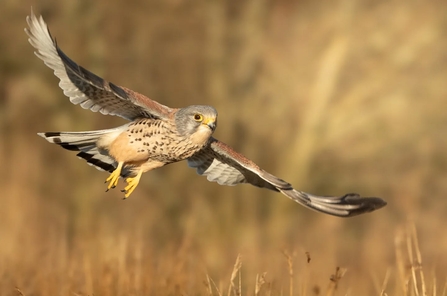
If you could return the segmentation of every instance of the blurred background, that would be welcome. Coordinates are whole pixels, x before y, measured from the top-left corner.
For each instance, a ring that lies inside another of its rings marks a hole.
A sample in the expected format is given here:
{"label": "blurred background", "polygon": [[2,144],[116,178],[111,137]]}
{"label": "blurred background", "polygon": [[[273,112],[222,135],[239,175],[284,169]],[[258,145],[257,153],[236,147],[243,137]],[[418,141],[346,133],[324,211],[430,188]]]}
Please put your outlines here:
{"label": "blurred background", "polygon": [[[417,295],[425,291],[431,295],[446,293],[447,263],[447,115],[447,3],[440,1],[307,1],[273,0],[216,1],[193,0],[107,1],[3,0],[0,4],[0,207],[0,295],[231,295],[384,295]],[[219,112],[219,124],[215,136],[259,164],[263,168],[293,184],[297,189],[320,195],[342,195],[349,192],[385,198],[389,206],[370,214],[344,219],[313,213],[277,193],[248,186],[222,187],[199,176],[184,163],[173,164],[145,174],[137,190],[124,202],[120,187],[105,194],[107,174],[88,166],[71,152],[46,142],[35,133],[45,131],[75,131],[107,128],[125,124],[122,119],[90,112],[71,104],[63,94],[52,71],[36,58],[23,30],[32,5],[36,15],[43,15],[61,49],[77,63],[110,81],[133,89],[171,107],[182,107],[193,104],[212,104]],[[256,294],[256,276],[265,273],[265,282]],[[233,269],[239,253],[241,262],[243,267]],[[343,275],[337,282],[336,266]]]}

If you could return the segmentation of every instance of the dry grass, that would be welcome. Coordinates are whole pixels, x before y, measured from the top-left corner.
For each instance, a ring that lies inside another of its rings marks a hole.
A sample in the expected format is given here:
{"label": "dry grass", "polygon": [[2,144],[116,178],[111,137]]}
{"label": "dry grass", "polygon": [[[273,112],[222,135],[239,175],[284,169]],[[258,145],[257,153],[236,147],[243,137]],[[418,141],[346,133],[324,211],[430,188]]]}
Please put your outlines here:
{"label": "dry grass", "polygon": [[[447,234],[445,230],[447,179],[447,122],[446,118],[447,78],[447,5],[441,2],[375,1],[221,1],[56,1],[23,2],[5,0],[0,5],[0,153],[0,295],[388,295],[447,295]],[[321,194],[341,194],[352,192],[385,198],[390,204],[378,212],[350,219],[339,219],[307,211],[280,195],[248,186],[222,187],[198,177],[182,163],[147,173],[131,198],[123,202],[119,190],[103,193],[106,175],[87,166],[68,152],[52,146],[36,136],[39,131],[100,129],[123,123],[120,119],[92,113],[71,105],[58,88],[56,77],[33,55],[23,30],[31,4],[37,14],[43,13],[62,49],[78,63],[113,82],[133,88],[165,104],[175,107],[198,103],[213,105],[221,112],[216,137],[235,147],[265,168],[306,191]]]}

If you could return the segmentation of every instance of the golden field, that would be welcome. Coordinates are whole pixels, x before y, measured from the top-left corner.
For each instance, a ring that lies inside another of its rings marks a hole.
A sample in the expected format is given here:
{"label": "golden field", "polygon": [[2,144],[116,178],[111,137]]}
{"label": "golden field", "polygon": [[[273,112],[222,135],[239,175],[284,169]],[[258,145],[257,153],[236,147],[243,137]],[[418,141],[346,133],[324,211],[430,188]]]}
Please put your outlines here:
{"label": "golden field", "polygon": [[[103,1],[67,0],[17,1],[7,0],[0,2],[0,188],[0,295],[415,295],[447,295],[447,3],[440,1],[292,1],[288,0],[204,1],[197,0]],[[23,30],[31,5],[37,15],[43,15],[63,51],[82,66],[112,82],[132,88],[168,106],[179,107],[194,104],[212,104],[219,112],[219,125],[215,135],[269,171],[293,184],[297,189],[321,195],[340,195],[351,192],[380,197],[388,202],[387,208],[346,220],[309,211],[277,193],[248,186],[223,187],[198,176],[182,162],[145,174],[138,188],[125,202],[119,189],[105,193],[107,175],[88,166],[71,152],[47,143],[35,133],[45,131],[102,129],[123,124],[123,119],[93,113],[71,104],[58,87],[58,79],[34,54]]]}

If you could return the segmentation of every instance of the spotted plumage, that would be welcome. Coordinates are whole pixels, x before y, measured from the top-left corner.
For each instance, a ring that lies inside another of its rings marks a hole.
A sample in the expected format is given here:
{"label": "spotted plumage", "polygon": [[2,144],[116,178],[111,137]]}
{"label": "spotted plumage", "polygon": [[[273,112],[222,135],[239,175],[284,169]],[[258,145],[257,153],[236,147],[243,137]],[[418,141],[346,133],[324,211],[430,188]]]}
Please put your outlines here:
{"label": "spotted plumage", "polygon": [[104,130],[77,132],[47,132],[38,134],[48,141],[69,150],[78,151],[77,156],[85,160],[93,166],[111,173],[107,180],[109,189],[116,187],[120,177],[124,177],[127,184],[124,189],[125,197],[129,196],[137,186],[143,173],[171,163],[186,160],[189,166],[196,169],[198,174],[207,176],[208,180],[223,185],[234,185],[245,183],[279,192],[305,207],[328,214],[343,217],[353,216],[379,209],[387,204],[380,198],[364,198],[356,194],[347,194],[341,197],[312,195],[295,189],[287,182],[262,170],[254,163],[225,144],[212,137],[217,124],[217,111],[211,106],[194,105],[179,109],[170,108],[132,90],[109,82],[78,65],[62,52],[53,39],[42,17],[37,18],[31,10],[31,15],[27,17],[29,42],[36,49],[35,53],[54,73],[60,80],[59,86],[72,103],[95,112],[123,117],[131,122],[122,126]]}

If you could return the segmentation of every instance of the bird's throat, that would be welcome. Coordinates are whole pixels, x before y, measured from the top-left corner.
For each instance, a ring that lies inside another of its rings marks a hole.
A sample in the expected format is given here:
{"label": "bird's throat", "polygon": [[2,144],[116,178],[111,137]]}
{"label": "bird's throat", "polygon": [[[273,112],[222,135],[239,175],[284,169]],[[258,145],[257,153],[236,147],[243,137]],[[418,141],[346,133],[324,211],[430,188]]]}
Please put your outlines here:
{"label": "bird's throat", "polygon": [[198,146],[202,147],[203,146],[207,143],[213,132],[212,131],[209,127],[205,125],[201,125],[197,130],[197,131],[190,136],[190,138],[191,142]]}

